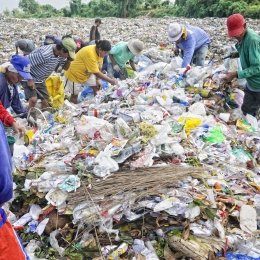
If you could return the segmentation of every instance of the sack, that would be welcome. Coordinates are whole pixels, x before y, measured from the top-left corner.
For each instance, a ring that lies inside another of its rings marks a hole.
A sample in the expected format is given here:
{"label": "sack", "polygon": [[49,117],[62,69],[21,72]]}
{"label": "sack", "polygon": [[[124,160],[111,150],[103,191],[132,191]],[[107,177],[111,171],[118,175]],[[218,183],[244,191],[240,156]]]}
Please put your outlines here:
{"label": "sack", "polygon": [[53,108],[59,108],[63,106],[64,102],[64,96],[65,98],[64,89],[64,82],[61,77],[61,76],[56,74],[52,74],[46,79],[45,84],[48,92],[49,98],[49,102]]}

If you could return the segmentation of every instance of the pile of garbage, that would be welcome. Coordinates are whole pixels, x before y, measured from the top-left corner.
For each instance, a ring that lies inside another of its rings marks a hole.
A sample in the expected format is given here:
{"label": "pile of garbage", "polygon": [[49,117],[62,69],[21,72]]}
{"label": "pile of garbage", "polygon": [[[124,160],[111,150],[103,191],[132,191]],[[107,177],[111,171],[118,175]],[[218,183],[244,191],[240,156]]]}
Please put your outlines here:
{"label": "pile of garbage", "polygon": [[[260,251],[259,233],[260,217],[260,119],[249,115],[244,116],[240,109],[243,98],[243,82],[234,81],[228,84],[222,80],[225,70],[236,69],[240,63],[236,60],[217,61],[207,60],[208,66],[180,69],[181,57],[172,57],[169,63],[170,47],[157,46],[150,49],[136,60],[138,71],[129,79],[119,82],[119,86],[111,86],[103,81],[103,88],[95,97],[85,88],[79,96],[81,102],[75,106],[66,99],[62,110],[38,112],[38,129],[28,128],[24,140],[17,136],[13,158],[16,169],[14,173],[15,189],[15,199],[6,207],[10,220],[22,238],[31,259],[58,259],[62,257],[70,259],[215,259],[222,257],[229,259],[259,259]],[[20,123],[26,125],[21,118]]]}
{"label": "pile of garbage", "polygon": [[[132,38],[137,38],[141,40],[145,43],[146,48],[155,47],[162,43],[163,44],[168,43],[167,35],[167,30],[169,23],[174,22],[189,23],[202,28],[211,36],[212,40],[211,47],[212,55],[218,56],[223,54],[226,45],[230,43],[226,31],[226,18],[212,18],[196,19],[169,17],[159,18],[140,17],[133,19],[127,19],[108,17],[102,19],[102,24],[99,29],[102,39],[106,39],[110,41],[114,44],[120,41],[127,41]],[[14,42],[22,37],[33,40],[37,46],[42,46],[45,36],[49,34],[58,36],[62,36],[66,34],[71,34],[80,38],[85,41],[89,41],[89,35],[90,29],[94,22],[94,19],[88,18],[66,18],[62,17],[38,19],[21,19],[6,17],[0,15],[0,60],[2,63],[8,60],[11,55],[15,53]],[[259,20],[247,19],[247,25],[258,33],[259,31]]]}

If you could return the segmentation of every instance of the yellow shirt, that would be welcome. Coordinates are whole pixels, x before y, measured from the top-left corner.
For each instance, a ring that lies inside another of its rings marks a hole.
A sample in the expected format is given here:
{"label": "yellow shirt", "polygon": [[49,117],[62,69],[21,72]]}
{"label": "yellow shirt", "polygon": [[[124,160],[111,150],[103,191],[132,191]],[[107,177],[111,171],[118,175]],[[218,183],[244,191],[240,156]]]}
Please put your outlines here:
{"label": "yellow shirt", "polygon": [[6,68],[0,65],[0,73],[5,73],[6,72]]}
{"label": "yellow shirt", "polygon": [[96,52],[96,45],[92,45],[84,47],[82,49],[78,51],[76,55],[75,60],[71,62],[69,69],[64,73],[68,80],[69,80],[76,83],[85,83],[89,78],[91,74],[100,72],[99,71],[102,66],[103,62],[103,58],[98,56]]}

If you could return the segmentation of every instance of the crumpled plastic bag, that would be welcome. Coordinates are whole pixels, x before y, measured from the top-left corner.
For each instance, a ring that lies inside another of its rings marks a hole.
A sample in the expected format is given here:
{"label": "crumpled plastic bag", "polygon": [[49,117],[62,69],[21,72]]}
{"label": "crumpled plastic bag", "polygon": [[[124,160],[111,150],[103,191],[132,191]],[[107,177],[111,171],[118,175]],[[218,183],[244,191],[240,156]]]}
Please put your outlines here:
{"label": "crumpled plastic bag", "polygon": [[63,106],[64,102],[64,96],[65,98],[64,89],[64,82],[61,77],[61,76],[56,74],[52,74],[47,78],[45,82],[46,88],[48,92],[49,96],[49,101],[53,108],[60,108]]}
{"label": "crumpled plastic bag", "polygon": [[213,128],[203,137],[204,141],[205,141],[212,144],[220,144],[224,142],[225,140],[225,136],[222,131],[220,127],[215,127]]}
{"label": "crumpled plastic bag", "polygon": [[111,158],[111,154],[107,152],[101,151],[98,155],[95,160],[95,164],[97,164],[94,166],[93,173],[97,176],[102,178],[107,176],[111,174],[111,173],[119,170],[119,166],[117,162],[115,160]]}
{"label": "crumpled plastic bag", "polygon": [[197,102],[193,104],[189,107],[189,112],[195,114],[195,115],[206,116],[206,112],[205,105],[201,102]]}
{"label": "crumpled plastic bag", "polygon": [[192,130],[196,128],[202,124],[202,120],[198,118],[192,117],[181,116],[178,120],[179,123],[184,124],[184,129],[187,135],[189,135],[190,134]]}

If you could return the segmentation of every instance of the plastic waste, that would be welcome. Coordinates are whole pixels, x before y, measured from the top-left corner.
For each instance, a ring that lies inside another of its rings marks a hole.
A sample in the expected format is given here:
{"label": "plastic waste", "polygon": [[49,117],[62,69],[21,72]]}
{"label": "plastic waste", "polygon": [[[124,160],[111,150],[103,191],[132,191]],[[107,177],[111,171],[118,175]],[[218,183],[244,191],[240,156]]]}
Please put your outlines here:
{"label": "plastic waste", "polygon": [[117,163],[123,163],[123,162],[134,154],[135,154],[141,151],[142,147],[140,143],[136,143],[129,147],[125,148],[121,151],[119,155],[113,158]]}
{"label": "plastic waste", "polygon": [[51,105],[51,106],[55,108],[59,108],[63,106],[64,102],[64,96],[65,98],[64,89],[64,82],[61,77],[62,76],[55,74],[53,74],[47,78],[45,82],[46,88],[48,92],[49,98],[49,102]]}
{"label": "plastic waste", "polygon": [[137,253],[138,253],[142,255],[147,259],[152,260],[159,260],[158,256],[157,256],[153,247],[150,241],[145,242],[139,239],[135,239],[133,245],[132,244],[133,250]]}
{"label": "plastic waste", "polygon": [[128,247],[129,246],[125,243],[122,243],[119,247],[110,254],[109,253],[108,260],[119,260],[121,255],[125,253],[127,251]]}
{"label": "plastic waste", "polygon": [[220,127],[215,127],[211,129],[208,133],[204,135],[203,140],[206,142],[213,144],[220,144],[224,142],[225,140],[225,136],[222,131]]}
{"label": "plastic waste", "polygon": [[32,219],[37,220],[38,220],[38,219],[40,215],[41,213],[42,215],[42,210],[40,206],[35,204],[32,204],[30,208],[29,214],[31,215]]}
{"label": "plastic waste", "polygon": [[65,251],[65,249],[59,246],[58,242],[56,238],[56,236],[60,233],[58,232],[60,231],[56,230],[50,233],[50,245],[58,252],[60,256],[63,256]]}
{"label": "plastic waste", "polygon": [[93,173],[97,176],[102,178],[109,175],[113,172],[117,171],[119,168],[118,164],[115,160],[111,158],[111,154],[107,152],[108,153],[101,151],[98,155],[95,160],[95,164],[97,164],[94,166]]}
{"label": "plastic waste", "polygon": [[58,186],[62,191],[66,192],[70,192],[74,191],[75,192],[80,186],[80,179],[79,177],[74,175],[69,175],[71,176],[67,176],[69,177],[67,178],[60,184]]}
{"label": "plastic waste", "polygon": [[48,202],[54,206],[58,207],[64,204],[65,203],[68,196],[68,194],[62,190],[58,189],[51,189],[46,195],[45,197]]}
{"label": "plastic waste", "polygon": [[188,135],[190,134],[192,130],[196,128],[202,124],[202,120],[198,118],[189,117],[181,116],[178,120],[179,123],[184,124],[184,127],[185,131]]}
{"label": "plastic waste", "polygon": [[243,205],[240,210],[240,225],[241,229],[245,231],[246,232],[251,233],[256,231],[257,229],[257,220],[256,211],[252,206],[248,205]]}
{"label": "plastic waste", "polygon": [[36,229],[36,233],[40,236],[42,235],[45,229],[45,228],[49,221],[49,218],[45,218],[45,219],[41,221],[38,225]]}

